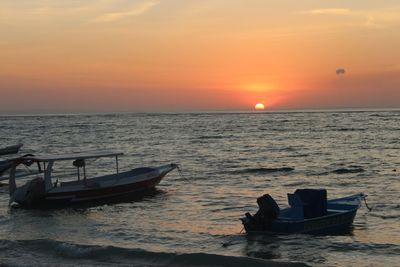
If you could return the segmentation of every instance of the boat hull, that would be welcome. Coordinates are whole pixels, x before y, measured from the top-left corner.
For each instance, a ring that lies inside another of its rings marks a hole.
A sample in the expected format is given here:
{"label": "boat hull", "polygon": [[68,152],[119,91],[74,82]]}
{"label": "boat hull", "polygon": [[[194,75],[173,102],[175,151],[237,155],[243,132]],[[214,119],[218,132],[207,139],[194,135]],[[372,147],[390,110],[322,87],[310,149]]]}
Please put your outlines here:
{"label": "boat hull", "polygon": [[316,234],[320,234],[345,233],[350,231],[356,214],[357,210],[347,212],[334,214],[317,218],[299,221],[297,222],[280,221],[276,221],[272,223],[271,232],[293,234],[293,233]]}
{"label": "boat hull", "polygon": [[138,182],[126,185],[121,185],[112,187],[102,188],[96,188],[78,191],[71,193],[67,192],[57,193],[47,193],[44,200],[37,206],[60,206],[79,205],[87,203],[91,203],[102,202],[113,199],[118,200],[118,199],[125,200],[133,200],[141,197],[155,188],[156,185],[160,183],[164,175],[146,181]]}
{"label": "boat hull", "polygon": [[9,147],[0,148],[0,155],[5,155],[14,154],[18,153],[18,152],[22,146],[22,144],[16,144],[18,145],[7,146]]}

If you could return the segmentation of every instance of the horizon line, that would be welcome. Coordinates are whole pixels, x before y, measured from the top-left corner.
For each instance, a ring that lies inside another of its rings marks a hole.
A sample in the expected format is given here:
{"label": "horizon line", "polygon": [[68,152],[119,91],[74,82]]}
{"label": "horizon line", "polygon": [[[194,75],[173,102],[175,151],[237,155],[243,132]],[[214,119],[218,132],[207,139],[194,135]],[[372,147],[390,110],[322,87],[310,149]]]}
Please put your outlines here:
{"label": "horizon line", "polygon": [[241,109],[232,109],[210,110],[198,110],[166,111],[98,111],[34,111],[28,112],[24,111],[18,112],[0,112],[0,116],[4,117],[19,116],[51,116],[86,115],[100,115],[123,114],[222,114],[226,113],[230,114],[241,113],[250,113],[254,114],[267,113],[302,113],[325,112],[371,112],[400,111],[400,107],[372,107],[370,108],[310,108],[288,109],[267,109],[263,110]]}

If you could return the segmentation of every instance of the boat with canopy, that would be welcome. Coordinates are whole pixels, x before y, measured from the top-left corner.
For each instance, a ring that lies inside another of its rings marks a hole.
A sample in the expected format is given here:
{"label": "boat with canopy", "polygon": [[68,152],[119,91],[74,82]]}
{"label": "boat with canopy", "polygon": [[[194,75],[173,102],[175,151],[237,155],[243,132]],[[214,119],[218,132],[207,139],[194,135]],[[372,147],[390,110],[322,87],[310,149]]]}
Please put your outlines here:
{"label": "boat with canopy", "polygon": [[[61,155],[28,155],[10,160],[12,164],[9,169],[9,182],[10,204],[15,203],[25,207],[32,208],[45,206],[61,206],[106,200],[118,197],[130,197],[134,198],[148,190],[153,189],[162,179],[166,174],[178,167],[176,163],[157,167],[143,167],[121,172],[119,169],[119,156],[123,155],[123,152],[113,151],[96,151],[88,153],[77,153]],[[111,174],[92,177],[88,176],[86,170],[86,161],[91,159],[108,158],[111,157],[115,158],[115,173]],[[22,164],[28,166],[36,163],[39,175],[22,186],[17,187],[16,182],[16,168]],[[53,172],[57,163],[63,161],[72,161],[72,165],[76,168],[76,179],[71,181],[58,182],[63,178]]]}

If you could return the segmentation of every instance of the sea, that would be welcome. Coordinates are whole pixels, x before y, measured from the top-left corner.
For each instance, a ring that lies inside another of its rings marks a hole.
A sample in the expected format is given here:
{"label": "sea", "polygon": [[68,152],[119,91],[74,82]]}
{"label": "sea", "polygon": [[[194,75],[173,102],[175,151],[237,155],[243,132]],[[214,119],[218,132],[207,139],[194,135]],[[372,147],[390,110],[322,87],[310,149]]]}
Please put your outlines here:
{"label": "sea", "polygon": [[[0,116],[0,147],[24,142],[20,154],[56,154],[100,150],[118,150],[125,153],[119,159],[120,170],[177,163],[181,170],[169,173],[151,194],[130,202],[46,210],[31,210],[8,206],[9,200],[7,181],[0,188],[0,266],[230,266],[400,266],[400,110],[337,110],[333,111],[159,113],[72,114]],[[367,203],[371,211],[364,205],[359,209],[351,232],[343,235],[248,235],[242,231],[241,219],[247,211],[254,214],[257,210],[256,198],[268,192],[282,208],[287,206],[287,194],[300,188],[327,188],[329,198],[336,198],[362,192],[367,195]],[[86,168],[88,177],[115,172],[115,158],[88,161]],[[54,166],[54,175],[61,181],[77,175],[71,161]],[[18,179],[17,184],[23,184],[26,180]]]}

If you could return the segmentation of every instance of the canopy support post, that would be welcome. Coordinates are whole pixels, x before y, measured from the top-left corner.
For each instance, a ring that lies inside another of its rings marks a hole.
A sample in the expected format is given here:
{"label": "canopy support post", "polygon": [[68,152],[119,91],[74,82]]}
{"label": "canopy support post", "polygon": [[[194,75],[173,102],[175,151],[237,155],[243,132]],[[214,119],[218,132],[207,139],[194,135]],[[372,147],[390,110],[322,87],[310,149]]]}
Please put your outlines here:
{"label": "canopy support post", "polygon": [[118,159],[118,155],[116,155],[116,167],[117,175],[119,172],[119,168]]}
{"label": "canopy support post", "polygon": [[84,183],[86,183],[86,172],[85,165],[83,165],[83,175]]}
{"label": "canopy support post", "polygon": [[51,177],[52,167],[54,163],[54,161],[49,161],[47,167],[46,169],[45,167],[44,173],[45,179],[45,183],[46,191],[50,190],[52,187]]}
{"label": "canopy support post", "polygon": [[17,188],[15,178],[16,169],[17,165],[15,164],[14,163],[10,170],[9,183],[9,192],[10,196],[12,195]]}

